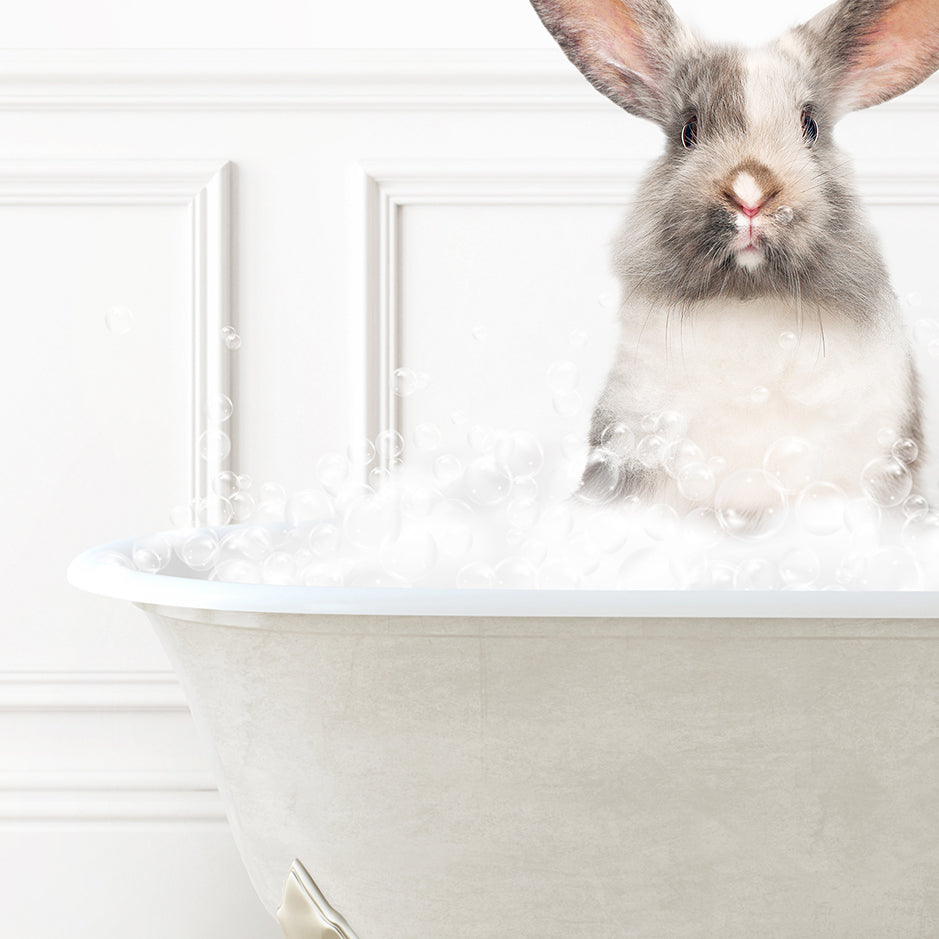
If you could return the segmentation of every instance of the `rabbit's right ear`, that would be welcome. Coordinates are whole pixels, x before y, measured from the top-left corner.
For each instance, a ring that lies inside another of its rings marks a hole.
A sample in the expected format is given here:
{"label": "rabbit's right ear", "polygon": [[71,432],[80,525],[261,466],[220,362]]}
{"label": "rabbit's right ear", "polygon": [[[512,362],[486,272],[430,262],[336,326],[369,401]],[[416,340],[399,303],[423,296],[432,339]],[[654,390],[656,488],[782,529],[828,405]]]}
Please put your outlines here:
{"label": "rabbit's right ear", "polygon": [[664,125],[669,117],[665,80],[675,60],[689,39],[689,35],[666,0],[530,0],[537,13],[567,55],[597,89],[626,110]]}
{"label": "rabbit's right ear", "polygon": [[837,108],[841,113],[867,107],[890,99],[917,85],[939,68],[939,0],[838,0],[796,30],[833,80]]}

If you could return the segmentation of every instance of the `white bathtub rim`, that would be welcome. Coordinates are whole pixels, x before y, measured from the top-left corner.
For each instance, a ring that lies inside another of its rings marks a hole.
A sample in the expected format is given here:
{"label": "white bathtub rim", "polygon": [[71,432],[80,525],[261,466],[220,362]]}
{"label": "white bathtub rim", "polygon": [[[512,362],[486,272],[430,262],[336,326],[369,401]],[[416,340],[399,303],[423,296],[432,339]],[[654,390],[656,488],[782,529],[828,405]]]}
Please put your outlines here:
{"label": "white bathtub rim", "polygon": [[107,543],[84,552],[73,560],[67,571],[68,582],[81,590],[107,597],[156,606],[251,613],[461,617],[531,617],[706,618],[939,619],[939,591],[771,591],[507,589],[313,587],[231,583],[141,572],[113,563],[115,553],[129,556],[134,538]]}

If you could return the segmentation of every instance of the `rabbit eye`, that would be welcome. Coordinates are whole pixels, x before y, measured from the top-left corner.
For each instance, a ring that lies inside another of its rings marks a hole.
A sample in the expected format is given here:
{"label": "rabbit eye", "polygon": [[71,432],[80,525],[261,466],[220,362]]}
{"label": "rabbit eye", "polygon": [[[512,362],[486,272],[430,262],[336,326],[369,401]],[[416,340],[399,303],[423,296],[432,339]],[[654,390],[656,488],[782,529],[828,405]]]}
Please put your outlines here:
{"label": "rabbit eye", "polygon": [[692,115],[686,122],[682,129],[681,138],[683,146],[687,149],[691,149],[697,143],[698,129],[697,115]]}
{"label": "rabbit eye", "polygon": [[816,142],[819,130],[817,123],[809,109],[806,108],[802,110],[801,121],[803,136],[807,144],[811,146]]}

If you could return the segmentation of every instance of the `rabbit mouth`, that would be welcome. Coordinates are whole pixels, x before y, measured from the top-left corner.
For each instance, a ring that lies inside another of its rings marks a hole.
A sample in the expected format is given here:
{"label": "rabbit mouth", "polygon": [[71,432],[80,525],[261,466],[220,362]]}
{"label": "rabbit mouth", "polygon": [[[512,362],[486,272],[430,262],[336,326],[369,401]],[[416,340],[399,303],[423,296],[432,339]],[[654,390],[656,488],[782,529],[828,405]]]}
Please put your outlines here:
{"label": "rabbit mouth", "polygon": [[737,249],[736,254],[736,259],[739,266],[751,270],[759,266],[763,263],[765,258],[763,250],[757,241],[751,241],[746,245]]}

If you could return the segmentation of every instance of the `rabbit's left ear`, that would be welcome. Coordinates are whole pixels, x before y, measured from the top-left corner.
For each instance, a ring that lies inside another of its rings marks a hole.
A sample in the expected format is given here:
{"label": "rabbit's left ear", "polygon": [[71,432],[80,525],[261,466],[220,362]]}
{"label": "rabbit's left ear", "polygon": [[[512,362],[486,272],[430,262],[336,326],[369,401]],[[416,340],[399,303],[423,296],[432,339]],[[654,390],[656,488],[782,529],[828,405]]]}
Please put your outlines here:
{"label": "rabbit's left ear", "polygon": [[571,60],[600,91],[626,110],[664,125],[670,117],[668,76],[688,40],[689,34],[666,0],[530,0],[545,25]]}
{"label": "rabbit's left ear", "polygon": [[890,99],[917,85],[939,68],[939,0],[839,0],[795,31],[808,39],[814,52],[820,53],[825,67],[832,69],[839,111],[858,110]]}

